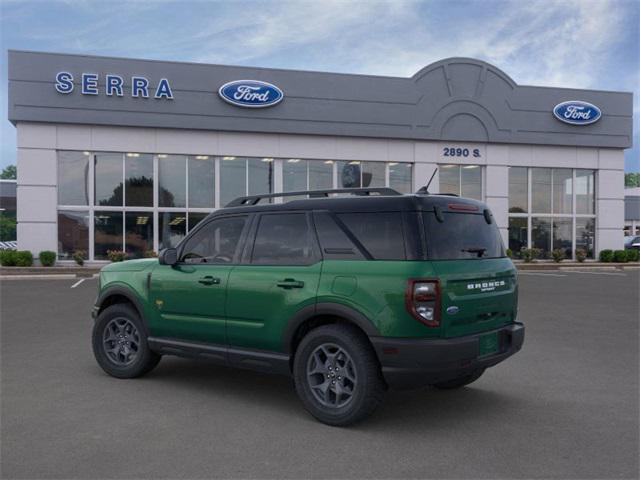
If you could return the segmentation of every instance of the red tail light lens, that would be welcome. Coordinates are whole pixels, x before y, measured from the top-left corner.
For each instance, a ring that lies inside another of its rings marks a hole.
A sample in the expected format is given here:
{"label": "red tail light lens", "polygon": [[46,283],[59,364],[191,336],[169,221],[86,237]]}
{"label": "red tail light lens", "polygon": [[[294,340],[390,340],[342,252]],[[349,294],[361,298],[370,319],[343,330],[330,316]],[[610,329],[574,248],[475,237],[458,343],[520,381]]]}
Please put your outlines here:
{"label": "red tail light lens", "polygon": [[438,327],[440,324],[440,290],[438,280],[426,280],[409,280],[405,297],[406,308],[413,317],[428,327]]}

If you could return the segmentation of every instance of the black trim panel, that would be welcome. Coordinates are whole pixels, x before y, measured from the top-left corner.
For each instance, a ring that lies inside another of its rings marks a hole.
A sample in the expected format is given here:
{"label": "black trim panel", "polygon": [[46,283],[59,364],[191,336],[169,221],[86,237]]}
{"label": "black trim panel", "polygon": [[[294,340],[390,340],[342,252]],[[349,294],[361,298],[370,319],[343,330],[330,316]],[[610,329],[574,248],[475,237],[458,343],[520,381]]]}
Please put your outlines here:
{"label": "black trim panel", "polygon": [[92,315],[94,319],[98,317],[98,312],[102,309],[102,305],[110,296],[119,295],[123,296],[133,304],[146,330],[145,334],[149,336],[150,332],[144,315],[144,309],[142,304],[135,294],[128,289],[117,285],[115,286],[108,287],[101,291],[95,302],[94,307],[95,315],[92,311]]}

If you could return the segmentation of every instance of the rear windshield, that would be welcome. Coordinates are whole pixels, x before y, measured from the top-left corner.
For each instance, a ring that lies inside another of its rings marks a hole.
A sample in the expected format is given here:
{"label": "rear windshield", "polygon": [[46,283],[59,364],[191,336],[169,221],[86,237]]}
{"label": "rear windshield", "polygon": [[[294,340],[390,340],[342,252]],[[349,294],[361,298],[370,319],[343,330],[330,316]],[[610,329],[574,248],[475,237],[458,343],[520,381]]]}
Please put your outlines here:
{"label": "rear windshield", "polygon": [[505,254],[500,233],[494,221],[489,224],[482,213],[472,213],[446,212],[442,213],[443,222],[438,221],[434,212],[427,212],[423,214],[428,256],[432,260],[455,260],[505,257]]}

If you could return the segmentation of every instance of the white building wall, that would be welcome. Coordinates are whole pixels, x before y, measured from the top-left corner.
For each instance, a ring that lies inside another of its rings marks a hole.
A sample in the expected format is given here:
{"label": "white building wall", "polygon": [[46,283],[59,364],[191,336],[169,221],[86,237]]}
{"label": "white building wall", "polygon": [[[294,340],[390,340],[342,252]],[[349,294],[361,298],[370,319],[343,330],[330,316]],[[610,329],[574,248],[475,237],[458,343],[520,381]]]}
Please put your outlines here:
{"label": "white building wall", "polygon": [[[427,182],[439,163],[479,164],[485,166],[484,184],[485,200],[492,210],[506,244],[508,228],[508,166],[598,169],[596,190],[597,202],[596,207],[597,217],[596,250],[623,248],[622,230],[624,223],[623,150],[529,145],[510,145],[475,143],[353,138],[347,137],[175,130],[167,129],[19,123],[17,127],[18,141],[18,247],[36,252],[46,249],[57,251],[57,197],[56,150],[119,151],[123,152],[258,156],[336,160],[353,160],[414,162],[414,186],[416,190]],[[443,149],[448,146],[479,149],[480,157],[443,157]],[[430,188],[431,193],[438,193],[439,180],[436,172]]]}

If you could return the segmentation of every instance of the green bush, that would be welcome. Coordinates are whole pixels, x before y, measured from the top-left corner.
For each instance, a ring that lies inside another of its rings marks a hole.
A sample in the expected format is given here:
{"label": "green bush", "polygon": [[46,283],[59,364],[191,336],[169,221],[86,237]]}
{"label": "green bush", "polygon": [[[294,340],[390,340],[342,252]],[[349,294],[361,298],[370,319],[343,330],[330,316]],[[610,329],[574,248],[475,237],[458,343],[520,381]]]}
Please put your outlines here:
{"label": "green bush", "polygon": [[29,267],[33,265],[33,259],[34,261],[33,255],[30,251],[26,250],[16,251],[16,260],[15,265],[21,267]]}
{"label": "green bush", "polygon": [[614,256],[613,251],[609,249],[605,249],[600,252],[599,256],[599,260],[602,262],[612,262]]}
{"label": "green bush", "polygon": [[575,253],[575,257],[577,261],[581,263],[584,262],[587,257],[587,253],[586,250],[582,249],[576,249]]}
{"label": "green bush", "polygon": [[143,253],[143,257],[146,258],[157,258],[158,256],[158,254],[153,250],[145,250]]}
{"label": "green bush", "polygon": [[55,252],[51,251],[43,251],[39,253],[39,259],[42,266],[48,267],[53,266],[56,262],[57,255]]}
{"label": "green bush", "polygon": [[9,249],[7,250],[0,250],[0,264],[3,266],[16,266],[17,254],[16,250]]}
{"label": "green bush", "polygon": [[513,258],[513,251],[509,248],[507,248],[506,253],[507,257],[512,258]]}
{"label": "green bush", "polygon": [[633,248],[635,249],[630,249],[626,251],[627,253],[627,260],[632,262],[636,262],[639,261],[640,257],[640,250]]}
{"label": "green bush", "polygon": [[615,250],[613,253],[613,258],[614,262],[625,263],[628,261],[627,255],[627,251],[625,250]]}
{"label": "green bush", "polygon": [[555,263],[559,263],[566,258],[565,257],[565,251],[562,249],[554,249],[551,254],[552,258]]}
{"label": "green bush", "polygon": [[81,266],[83,266],[87,255],[87,252],[83,250],[76,250],[75,252],[74,250],[72,257],[77,264]]}
{"label": "green bush", "polygon": [[108,250],[107,252],[107,256],[111,262],[120,262],[126,260],[126,259],[128,255],[125,251],[119,250]]}

